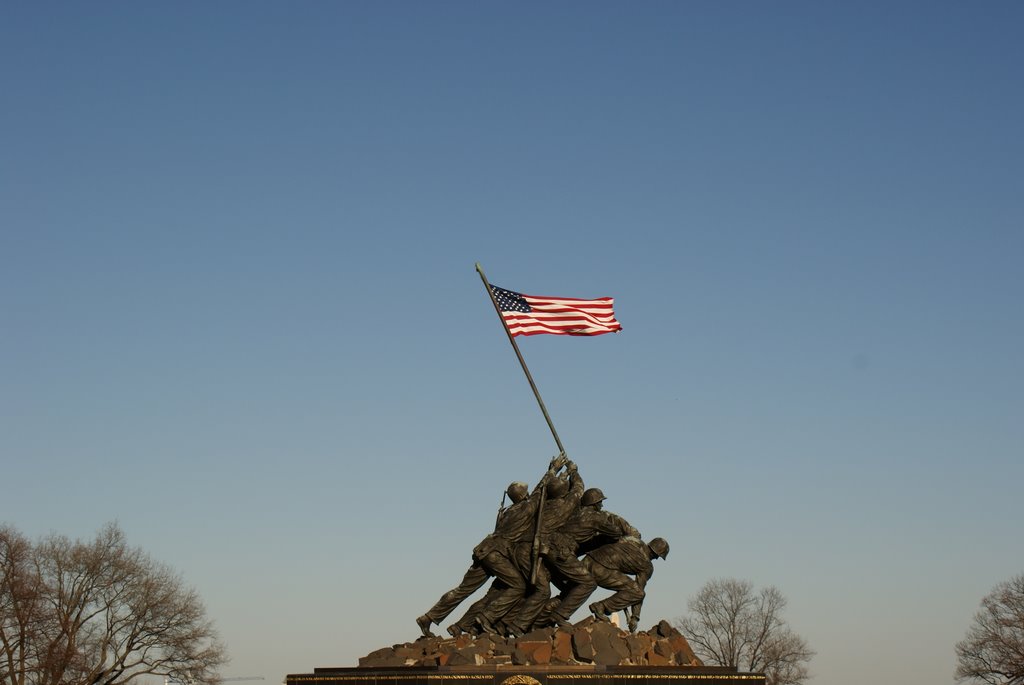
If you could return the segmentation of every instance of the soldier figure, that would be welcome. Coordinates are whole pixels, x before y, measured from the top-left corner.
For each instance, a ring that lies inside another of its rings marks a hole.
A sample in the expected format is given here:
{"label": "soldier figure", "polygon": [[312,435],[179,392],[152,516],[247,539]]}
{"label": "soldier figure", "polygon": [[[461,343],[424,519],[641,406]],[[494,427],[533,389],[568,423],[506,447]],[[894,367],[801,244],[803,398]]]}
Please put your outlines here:
{"label": "soldier figure", "polygon": [[550,547],[553,535],[576,513],[584,491],[584,484],[573,461],[567,461],[568,480],[556,479],[550,483],[545,506],[541,518],[539,530],[540,544],[539,554],[541,559],[534,559],[531,542],[522,542],[515,547],[516,558],[526,575],[534,575],[534,582],[524,600],[510,620],[504,622],[512,635],[523,634],[530,628],[543,610],[551,595],[550,587],[551,575],[549,566],[553,564],[565,576],[570,578],[573,582],[586,583],[589,576],[573,553],[571,560],[565,559],[563,564],[559,564],[561,558],[552,562]]}
{"label": "soldier figure", "polygon": [[539,489],[528,495],[528,486],[521,482],[513,482],[505,491],[513,503],[500,513],[493,533],[487,536],[473,551],[473,560],[460,585],[445,593],[430,610],[417,618],[416,622],[424,636],[432,636],[430,629],[431,623],[439,624],[463,601],[483,585],[489,577],[494,576],[501,582],[501,588],[491,600],[508,610],[526,591],[526,583],[519,569],[512,560],[512,547],[514,542],[531,529],[539,502]]}
{"label": "soldier figure", "polygon": [[547,550],[544,558],[551,569],[553,578],[562,589],[558,604],[551,607],[552,611],[550,615],[542,617],[538,622],[566,626],[570,617],[586,600],[598,586],[589,570],[578,558],[582,547],[597,540],[612,542],[628,536],[640,539],[640,532],[620,516],[603,510],[603,502],[607,499],[599,488],[590,488],[583,493],[579,508],[562,526],[549,537]]}
{"label": "soldier figure", "polygon": [[[499,589],[493,584],[484,597],[474,603],[462,618],[448,629],[454,637],[463,631],[518,635],[529,629],[529,624],[520,625],[514,622],[521,614],[523,607],[532,612],[538,601],[544,609],[544,603],[550,595],[549,577],[538,573],[524,595],[510,607],[494,604],[494,600],[498,595]],[[518,540],[513,548],[514,559],[525,579],[532,574],[535,564],[539,565],[540,559],[534,561],[532,554],[534,539],[539,532],[535,525],[532,531]],[[570,488],[568,478],[551,478],[546,481],[545,488],[546,506],[565,497]],[[570,473],[575,474],[575,465],[567,461]],[[538,593],[544,597],[538,600]],[[544,519],[548,516],[545,508]]]}
{"label": "soldier figure", "polygon": [[654,570],[652,560],[658,557],[666,560],[669,548],[667,541],[659,537],[646,544],[638,538],[624,538],[614,543],[597,548],[586,555],[584,562],[599,587],[617,591],[608,598],[589,605],[589,609],[598,619],[607,620],[607,616],[616,611],[629,609],[627,619],[630,632],[635,632],[645,594],[645,587]]}

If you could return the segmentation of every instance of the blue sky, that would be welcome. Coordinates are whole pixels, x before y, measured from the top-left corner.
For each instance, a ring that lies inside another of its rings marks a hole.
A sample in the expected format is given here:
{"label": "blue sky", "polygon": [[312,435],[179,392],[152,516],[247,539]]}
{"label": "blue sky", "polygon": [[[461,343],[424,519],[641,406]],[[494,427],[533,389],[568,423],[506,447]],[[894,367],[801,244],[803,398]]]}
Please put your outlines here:
{"label": "blue sky", "polygon": [[509,480],[536,481],[556,448],[472,266],[479,260],[493,283],[530,294],[614,298],[623,333],[587,339],[538,336],[521,345],[564,443],[588,484],[604,488],[610,509],[673,546],[650,586],[641,627],[684,614],[687,598],[712,577],[740,577],[784,591],[791,625],[817,650],[811,682],[850,685],[874,678],[913,685],[952,682],[954,651],[984,593],[1024,568],[1019,506],[1023,469],[1024,162],[1019,3],[300,3],[7,4],[0,20],[0,448],[4,471],[0,518],[34,537],[52,531],[88,537],[110,519],[200,591],[234,659],[225,676],[259,674],[271,681],[318,666],[349,665],[376,648],[416,638],[415,618],[458,581]]}

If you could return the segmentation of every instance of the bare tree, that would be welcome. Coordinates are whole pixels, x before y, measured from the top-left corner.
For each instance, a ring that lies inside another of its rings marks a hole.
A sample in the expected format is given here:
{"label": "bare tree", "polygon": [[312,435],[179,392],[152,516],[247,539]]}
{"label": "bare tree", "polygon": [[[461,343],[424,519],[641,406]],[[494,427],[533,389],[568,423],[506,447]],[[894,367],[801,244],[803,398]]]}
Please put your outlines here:
{"label": "bare tree", "polygon": [[999,584],[981,601],[981,608],[977,613],[964,639],[955,646],[958,662],[955,676],[958,681],[973,680],[996,685],[1024,684],[1024,573]]}
{"label": "bare tree", "polygon": [[37,650],[40,641],[39,636],[47,613],[42,598],[42,583],[35,566],[34,551],[30,541],[13,528],[6,526],[0,528],[0,632],[0,683],[10,683],[18,685],[37,681],[38,669],[27,669],[25,665],[36,664],[40,661]]}
{"label": "bare tree", "polygon": [[217,683],[217,669],[228,660],[200,599],[168,566],[156,562],[139,549],[128,546],[122,531],[113,523],[102,529],[91,542],[74,541],[53,534],[34,545],[10,527],[0,528],[0,567],[4,573],[0,586],[0,685],[115,685],[127,683],[142,675],[164,676],[197,683]]}
{"label": "bare tree", "polygon": [[732,579],[719,579],[708,582],[688,603],[689,614],[677,620],[677,626],[684,634],[699,657],[710,665],[731,666],[746,671],[765,673],[767,685],[799,685],[809,678],[808,663],[814,655],[803,638],[792,632],[782,618],[782,612],[786,605],[786,599],[776,587],[767,587],[755,593],[753,584],[748,581]]}

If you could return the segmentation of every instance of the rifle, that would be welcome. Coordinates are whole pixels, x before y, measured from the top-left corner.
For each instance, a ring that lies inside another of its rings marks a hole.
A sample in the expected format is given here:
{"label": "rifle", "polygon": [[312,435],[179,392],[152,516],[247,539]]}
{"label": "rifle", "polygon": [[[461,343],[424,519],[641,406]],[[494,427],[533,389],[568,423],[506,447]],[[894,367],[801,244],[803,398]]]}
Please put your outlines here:
{"label": "rifle", "polygon": [[502,515],[506,509],[505,504],[506,499],[508,495],[507,492],[503,492],[503,496],[496,515],[495,530],[496,532]]}

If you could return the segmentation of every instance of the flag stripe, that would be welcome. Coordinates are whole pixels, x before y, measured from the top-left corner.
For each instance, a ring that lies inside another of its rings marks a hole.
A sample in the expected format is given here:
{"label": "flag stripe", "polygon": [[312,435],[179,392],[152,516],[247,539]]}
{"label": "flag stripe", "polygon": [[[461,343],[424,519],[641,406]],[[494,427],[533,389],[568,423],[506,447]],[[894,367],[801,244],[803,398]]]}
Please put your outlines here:
{"label": "flag stripe", "polygon": [[502,314],[507,321],[538,321],[550,324],[557,324],[561,322],[584,322],[596,325],[612,326],[617,323],[613,316],[595,316],[584,313],[571,313],[567,312],[557,313],[532,312],[528,314],[517,312],[506,312]]}

